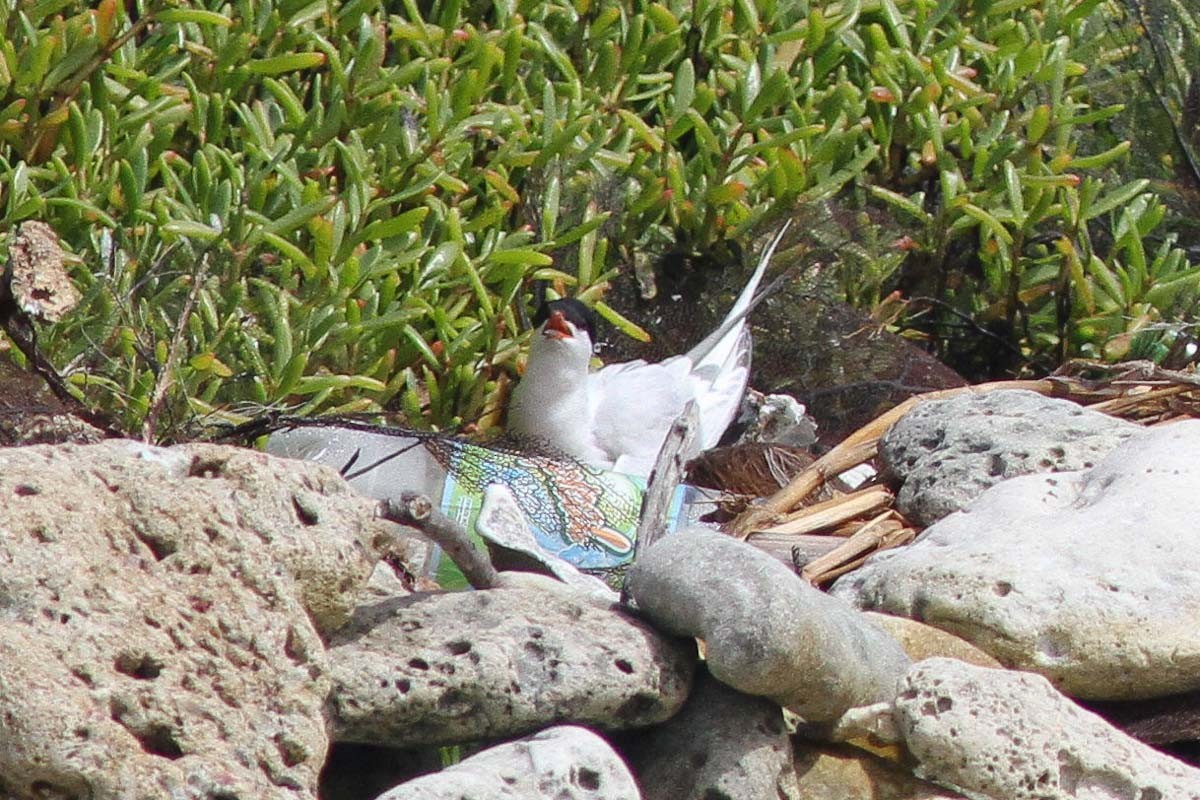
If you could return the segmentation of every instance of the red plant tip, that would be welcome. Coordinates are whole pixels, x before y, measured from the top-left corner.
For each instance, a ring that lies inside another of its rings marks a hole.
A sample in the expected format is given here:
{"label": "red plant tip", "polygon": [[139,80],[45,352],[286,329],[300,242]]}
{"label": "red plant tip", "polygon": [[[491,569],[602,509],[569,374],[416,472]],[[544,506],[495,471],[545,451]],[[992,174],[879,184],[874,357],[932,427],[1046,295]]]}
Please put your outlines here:
{"label": "red plant tip", "polygon": [[871,100],[882,103],[894,103],[896,100],[894,93],[888,88],[880,86],[875,86],[870,89],[868,95]]}
{"label": "red plant tip", "polygon": [[465,42],[470,38],[470,34],[465,29],[455,29],[450,36],[455,40],[461,42]]}
{"label": "red plant tip", "polygon": [[543,336],[561,340],[573,337],[573,333],[561,311],[554,311],[550,315],[543,328]]}
{"label": "red plant tip", "polygon": [[920,244],[909,236],[905,235],[898,238],[892,242],[892,246],[896,249],[903,251],[911,251],[920,249]]}

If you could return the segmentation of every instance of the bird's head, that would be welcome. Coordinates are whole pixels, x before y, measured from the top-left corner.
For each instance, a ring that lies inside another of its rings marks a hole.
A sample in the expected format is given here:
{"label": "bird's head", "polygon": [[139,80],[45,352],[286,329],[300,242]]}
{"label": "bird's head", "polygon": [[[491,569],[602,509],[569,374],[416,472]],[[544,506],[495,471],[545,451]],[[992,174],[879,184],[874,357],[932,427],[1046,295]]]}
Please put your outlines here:
{"label": "bird's head", "polygon": [[533,319],[537,332],[531,347],[531,358],[540,353],[554,353],[561,357],[565,355],[586,364],[590,359],[593,351],[597,321],[594,312],[583,303],[573,298],[567,298],[543,303],[538,309]]}

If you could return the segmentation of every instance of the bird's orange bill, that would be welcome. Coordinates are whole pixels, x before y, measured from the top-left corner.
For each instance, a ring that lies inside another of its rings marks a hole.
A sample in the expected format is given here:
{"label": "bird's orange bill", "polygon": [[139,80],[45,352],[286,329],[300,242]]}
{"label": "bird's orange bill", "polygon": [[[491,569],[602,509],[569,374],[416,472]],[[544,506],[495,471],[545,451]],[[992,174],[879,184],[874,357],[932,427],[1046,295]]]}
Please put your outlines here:
{"label": "bird's orange bill", "polygon": [[553,311],[547,320],[543,329],[543,335],[559,339],[571,338],[573,334],[569,327],[564,315],[561,311]]}

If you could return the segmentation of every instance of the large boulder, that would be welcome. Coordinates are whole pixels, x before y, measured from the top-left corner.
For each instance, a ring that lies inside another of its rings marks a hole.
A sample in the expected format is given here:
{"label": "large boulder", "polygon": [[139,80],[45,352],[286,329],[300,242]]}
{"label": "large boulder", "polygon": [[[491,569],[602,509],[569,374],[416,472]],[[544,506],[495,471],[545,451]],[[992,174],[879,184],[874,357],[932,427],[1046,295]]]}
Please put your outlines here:
{"label": "large boulder", "polygon": [[1142,427],[1062,399],[1053,399],[1031,391],[1009,390],[979,394],[968,393],[920,403],[890,428],[880,441],[879,454],[883,470],[901,483],[896,502],[898,510],[923,525],[929,525],[962,508],[988,488],[1004,480],[1026,474],[1072,471],[1091,467],[1122,442],[1141,431]]}
{"label": "large boulder", "polygon": [[373,518],[373,504],[355,495],[331,469],[233,448],[195,445],[164,449],[123,440],[90,445],[0,450],[0,725],[0,796],[17,800],[51,797],[134,800],[167,798],[314,798],[327,743],[323,707],[330,682],[320,634],[347,621],[373,564],[373,545],[389,532]]}
{"label": "large boulder", "polygon": [[1200,421],[1187,421],[1146,430],[1112,452],[1089,471],[1018,477],[993,487],[968,508],[933,525],[907,547],[879,553],[834,585],[831,593],[861,606],[918,619],[970,640],[1007,665],[1041,673],[1072,697],[1130,700],[1200,689],[1200,575],[1200,551],[1194,504],[1200,477]]}

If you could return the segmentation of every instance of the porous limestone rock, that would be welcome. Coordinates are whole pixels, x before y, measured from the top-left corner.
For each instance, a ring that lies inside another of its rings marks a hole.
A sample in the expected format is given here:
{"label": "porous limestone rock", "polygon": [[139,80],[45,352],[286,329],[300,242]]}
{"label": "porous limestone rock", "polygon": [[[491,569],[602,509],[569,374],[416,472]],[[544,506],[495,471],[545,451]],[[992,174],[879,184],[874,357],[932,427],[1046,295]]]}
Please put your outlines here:
{"label": "porous limestone rock", "polygon": [[696,656],[694,644],[664,637],[648,625],[614,608],[598,606],[592,598],[559,583],[554,589],[539,588],[539,582],[553,581],[543,576],[532,576],[513,587],[467,592],[412,595],[359,608],[353,621],[333,636],[329,653],[334,684],[330,705],[336,740],[404,747],[420,744],[447,744],[523,734],[562,720],[612,729],[648,725],[674,715],[687,697]]}
{"label": "porous limestone rock", "polygon": [[754,547],[707,528],[691,528],[665,537],[650,547],[629,570],[628,587],[639,609],[658,627],[673,634],[698,637],[706,642],[706,661],[713,676],[742,692],[768,697],[811,722],[833,721],[849,708],[890,699],[910,662],[898,643],[846,603],[817,590],[776,559]]}
{"label": "porous limestone rock", "polygon": [[975,667],[953,659],[936,658],[915,664],[903,681],[903,687],[895,703],[895,714],[909,751],[920,763],[919,774],[933,781],[997,800],[1180,800],[1200,798],[1200,771],[1159,753],[1116,730],[1099,717],[1080,708],[1058,692],[1043,677],[1027,673]]}
{"label": "porous limestone rock", "polygon": [[980,394],[967,393],[919,404],[892,426],[880,440],[879,455],[884,470],[902,482],[895,502],[899,511],[926,526],[965,506],[991,486],[1006,479],[1026,474],[1072,471],[1091,467],[1119,444],[1143,429],[1139,426],[1065,400],[1050,398],[1027,390],[1004,390]]}
{"label": "porous limestone rock", "polygon": [[93,444],[0,449],[0,796],[17,800],[52,797],[133,800],[172,798],[256,798],[290,800],[313,798],[327,743],[322,709],[330,683],[318,630],[331,630],[347,618],[372,565],[372,541],[385,530],[373,518],[373,507],[327,468],[276,459],[248,450],[207,445],[158,448],[122,440]]}
{"label": "porous limestone rock", "polygon": [[516,741],[492,747],[441,771],[409,781],[380,795],[377,800],[517,800],[548,798],[555,800],[640,800],[638,788],[626,765],[607,743],[595,733],[577,726],[557,726]]}
{"label": "porous limestone rock", "polygon": [[1126,442],[1089,471],[1014,478],[992,488],[968,508],[930,527],[908,546],[874,554],[862,567],[835,582],[831,593],[861,606],[921,620],[971,641],[1007,665],[1043,674],[1068,695],[1091,699],[1130,699],[1154,697],[1200,688],[1200,586],[1200,549],[1187,544],[1196,540],[1195,498],[1200,479],[1200,421],[1186,421],[1149,429]]}
{"label": "porous limestone rock", "polygon": [[632,737],[621,747],[636,775],[646,800],[798,800],[798,793],[792,751],[781,708],[770,700],[737,692],[700,670],[684,709],[669,720]]}

